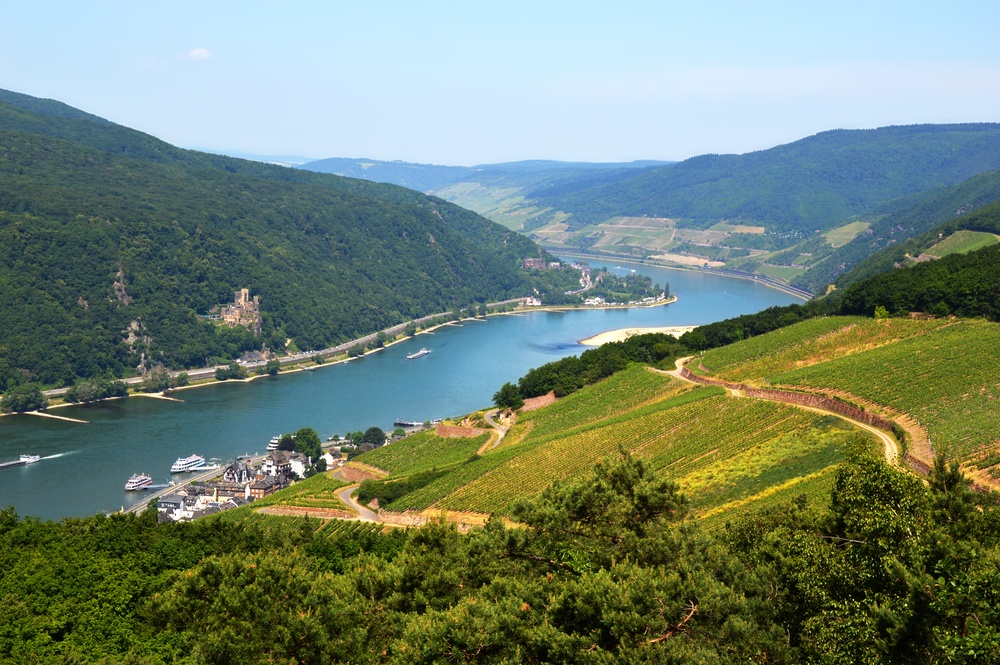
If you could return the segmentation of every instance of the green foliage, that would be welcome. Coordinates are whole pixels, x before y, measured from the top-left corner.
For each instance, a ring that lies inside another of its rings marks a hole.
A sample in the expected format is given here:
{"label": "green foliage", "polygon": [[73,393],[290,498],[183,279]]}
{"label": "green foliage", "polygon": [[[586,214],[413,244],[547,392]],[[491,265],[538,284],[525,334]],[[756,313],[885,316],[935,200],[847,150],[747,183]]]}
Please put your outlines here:
{"label": "green foliage", "polygon": [[215,378],[219,381],[223,381],[233,379],[239,380],[246,379],[248,375],[248,371],[245,367],[234,362],[230,362],[227,367],[218,367],[215,371]]}
{"label": "green foliage", "polygon": [[578,358],[573,356],[532,369],[518,381],[518,390],[523,397],[535,397],[553,391],[558,398],[568,395],[585,386],[607,377],[623,369],[631,362],[654,364],[670,363],[673,358],[688,350],[672,336],[663,334],[646,334],[633,336],[622,342],[609,343],[584,352]]}
{"label": "green foliage", "polygon": [[38,384],[28,383],[9,388],[0,400],[0,410],[6,413],[25,412],[43,409],[48,405],[48,401]]}
{"label": "green foliage", "polygon": [[128,388],[124,381],[111,381],[102,377],[94,380],[80,382],[70,387],[64,395],[64,401],[71,403],[85,403],[115,397],[128,397]]}
{"label": "green foliage", "polygon": [[296,431],[293,436],[294,440],[294,447],[295,451],[303,454],[312,459],[314,462],[322,456],[322,451],[320,439],[317,432],[313,428],[303,427]]}
{"label": "green foliage", "polygon": [[[263,343],[278,351],[290,337],[300,349],[326,348],[409,319],[473,302],[504,299],[528,294],[536,281],[519,268],[520,260],[539,251],[529,240],[446,202],[396,187],[283,168],[178,149],[153,138],[59,105],[59,110],[22,96],[4,94],[0,109],[0,337],[3,341],[0,385],[25,381],[16,368],[27,370],[45,385],[71,385],[76,377],[121,376],[138,364],[143,353],[171,368],[201,367],[214,358],[233,359]],[[262,337],[242,327],[217,326],[196,316],[232,299],[235,290],[244,286],[261,297]]]}
{"label": "green foliage", "polygon": [[500,409],[517,410],[524,406],[524,401],[519,392],[517,387],[511,383],[507,382],[493,396],[493,404]]}
{"label": "green foliage", "polygon": [[266,363],[265,370],[267,374],[273,376],[277,375],[280,371],[280,361],[276,359],[271,359]]}
{"label": "green foliage", "polygon": [[[144,392],[154,393],[168,390],[171,386],[171,378],[167,369],[161,366],[157,366],[152,368],[142,382],[140,389]],[[237,378],[235,377],[226,377],[229,378]]]}
{"label": "green foliage", "polygon": [[367,504],[374,499],[379,499],[379,507],[393,509],[393,502],[413,492],[426,486],[447,472],[433,469],[419,472],[399,480],[375,480],[371,479],[363,481],[357,492],[357,500],[363,504]]}
{"label": "green foliage", "polygon": [[376,447],[384,446],[387,437],[384,431],[380,428],[376,426],[371,426],[360,436],[360,442],[364,444],[369,444]]}

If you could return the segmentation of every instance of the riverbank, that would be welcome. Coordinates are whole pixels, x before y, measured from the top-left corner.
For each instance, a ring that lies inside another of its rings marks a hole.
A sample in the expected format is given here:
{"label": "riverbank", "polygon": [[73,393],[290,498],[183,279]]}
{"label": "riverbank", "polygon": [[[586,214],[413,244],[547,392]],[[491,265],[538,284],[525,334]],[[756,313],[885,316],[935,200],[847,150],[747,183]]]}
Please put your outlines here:
{"label": "riverbank", "polygon": [[761,284],[808,302],[815,296],[801,289],[782,283],[767,275],[760,275],[722,268],[716,269],[707,269],[636,257],[611,254],[595,254],[569,250],[565,251],[551,247],[545,247],[546,251],[563,256],[591,261],[618,261],[652,266],[664,269],[700,273],[734,278]]}
{"label": "riverbank", "polygon": [[580,345],[591,346],[600,346],[607,343],[618,342],[622,342],[635,335],[660,333],[679,337],[685,333],[695,329],[698,326],[669,326],[665,327],[657,327],[625,328],[607,331],[591,337],[579,341]]}

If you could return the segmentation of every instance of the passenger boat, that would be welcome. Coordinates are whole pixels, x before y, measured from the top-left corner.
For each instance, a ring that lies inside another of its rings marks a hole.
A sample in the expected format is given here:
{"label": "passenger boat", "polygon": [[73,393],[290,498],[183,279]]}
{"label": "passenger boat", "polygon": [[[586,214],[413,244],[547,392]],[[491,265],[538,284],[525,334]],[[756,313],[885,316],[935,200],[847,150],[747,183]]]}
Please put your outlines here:
{"label": "passenger boat", "polygon": [[414,353],[407,355],[405,358],[409,360],[418,358],[429,354],[431,351],[425,348],[421,348],[420,350]]}
{"label": "passenger boat", "polygon": [[272,451],[277,449],[280,443],[281,439],[281,435],[277,435],[272,437],[269,442],[266,449],[269,451]]}
{"label": "passenger boat", "polygon": [[198,470],[205,466],[205,458],[197,455],[192,454],[192,455],[186,458],[179,458],[172,466],[170,470],[171,473],[179,473]]}
{"label": "passenger boat", "polygon": [[153,478],[146,474],[133,474],[125,484],[125,491],[132,491],[142,489],[153,484]]}

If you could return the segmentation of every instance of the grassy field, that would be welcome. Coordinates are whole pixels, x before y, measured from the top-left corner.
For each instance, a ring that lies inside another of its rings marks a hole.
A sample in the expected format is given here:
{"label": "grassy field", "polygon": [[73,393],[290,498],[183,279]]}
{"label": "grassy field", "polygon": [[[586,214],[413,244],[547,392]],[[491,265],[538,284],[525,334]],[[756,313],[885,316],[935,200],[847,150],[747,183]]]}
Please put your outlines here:
{"label": "grassy field", "polygon": [[490,435],[486,434],[470,438],[445,438],[436,435],[432,428],[409,436],[399,441],[363,454],[357,457],[357,461],[382,469],[395,477],[406,476],[436,468],[442,468],[454,465],[469,459],[488,439]]}
{"label": "grassy field", "polygon": [[828,231],[823,234],[828,243],[834,248],[838,248],[845,245],[870,227],[870,223],[858,221],[850,223]]}
{"label": "grassy field", "polygon": [[965,230],[959,230],[935,245],[927,249],[925,253],[939,258],[952,254],[969,252],[996,244],[1000,241],[995,234]]}

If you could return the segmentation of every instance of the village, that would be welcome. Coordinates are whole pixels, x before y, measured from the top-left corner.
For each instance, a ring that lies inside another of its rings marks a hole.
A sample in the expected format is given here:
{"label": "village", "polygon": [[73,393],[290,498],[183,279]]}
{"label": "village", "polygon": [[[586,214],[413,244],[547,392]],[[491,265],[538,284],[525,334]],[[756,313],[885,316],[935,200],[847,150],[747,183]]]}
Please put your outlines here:
{"label": "village", "polygon": [[340,445],[331,446],[314,464],[312,459],[301,453],[284,450],[272,450],[262,458],[239,458],[224,468],[221,475],[211,481],[186,484],[175,491],[161,496],[157,500],[158,523],[188,521],[238,508],[268,496],[306,477],[318,467],[322,469],[336,469],[344,464]]}

